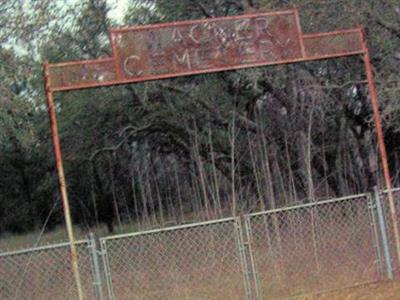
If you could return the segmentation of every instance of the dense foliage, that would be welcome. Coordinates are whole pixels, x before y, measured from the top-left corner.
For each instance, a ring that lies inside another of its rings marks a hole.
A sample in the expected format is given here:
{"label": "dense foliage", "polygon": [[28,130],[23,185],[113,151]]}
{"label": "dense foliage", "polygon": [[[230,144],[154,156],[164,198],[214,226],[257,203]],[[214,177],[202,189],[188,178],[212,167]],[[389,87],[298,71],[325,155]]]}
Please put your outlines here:
{"label": "dense foliage", "polygon": [[[220,73],[123,86],[57,94],[57,107],[70,199],[75,224],[90,227],[105,223],[111,232],[114,226],[130,222],[142,227],[157,226],[230,215],[233,208],[238,212],[251,211],[365,191],[380,181],[378,160],[370,107],[361,57]],[[108,16],[110,8],[105,0],[87,0],[61,5],[56,1],[0,0],[0,233],[29,231],[39,228],[51,212],[49,228],[63,222],[59,199],[43,88],[41,64],[44,59],[54,62],[109,56],[111,51],[106,32],[110,26],[116,26]],[[131,0],[122,24],[132,25],[240,14],[247,11],[280,9],[298,5],[305,32],[323,31],[364,25],[368,34],[381,104],[387,143],[394,180],[398,182],[400,129],[400,77],[400,6],[396,0],[287,1],[253,0]]]}

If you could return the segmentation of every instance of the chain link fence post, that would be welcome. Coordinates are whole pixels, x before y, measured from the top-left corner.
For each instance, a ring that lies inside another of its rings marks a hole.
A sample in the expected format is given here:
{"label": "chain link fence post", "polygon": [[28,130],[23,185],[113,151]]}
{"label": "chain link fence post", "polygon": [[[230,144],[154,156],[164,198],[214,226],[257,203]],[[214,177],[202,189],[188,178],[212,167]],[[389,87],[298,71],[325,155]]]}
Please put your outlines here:
{"label": "chain link fence post", "polygon": [[96,295],[96,299],[99,300],[104,300],[103,291],[102,280],[102,276],[100,268],[99,259],[99,253],[97,245],[97,241],[95,235],[91,232],[88,237],[88,246],[90,254],[91,260],[91,267],[93,278],[93,284],[95,289]]}
{"label": "chain link fence post", "polygon": [[376,264],[375,262],[377,272],[380,279],[383,275],[384,270],[384,262],[382,258],[382,253],[380,244],[379,240],[379,236],[377,220],[377,214],[376,210],[377,206],[373,196],[370,192],[367,196],[368,200],[369,211],[370,213],[371,231],[372,239],[376,257]]}
{"label": "chain link fence post", "polygon": [[251,273],[254,283],[253,281],[255,292],[255,299],[257,300],[261,300],[262,298],[260,284],[259,278],[254,258],[252,246],[253,244],[253,240],[251,224],[249,216],[245,216],[244,219],[245,228],[247,240],[245,244],[247,245],[248,251],[248,257],[250,261]]}
{"label": "chain link fence post", "polygon": [[106,243],[106,240],[104,240],[100,239],[101,254],[104,268],[104,270],[106,281],[109,300],[115,300],[115,296],[114,294],[112,280],[110,267]]}
{"label": "chain link fence post", "polygon": [[387,275],[388,279],[393,280],[393,270],[392,263],[389,250],[389,244],[387,234],[386,222],[383,211],[379,192],[377,187],[375,185],[374,190],[374,196],[377,208],[377,211],[382,243],[383,248],[383,252],[386,266]]}
{"label": "chain link fence post", "polygon": [[252,238],[251,225],[248,217],[244,216],[242,225],[242,220],[239,216],[235,222],[236,235],[236,239],[239,251],[239,257],[242,271],[243,275],[243,279],[245,288],[245,292],[246,300],[260,300],[262,299],[259,279],[253,254],[252,247]]}
{"label": "chain link fence post", "polygon": [[235,235],[236,241],[238,248],[240,264],[241,264],[241,268],[243,276],[243,280],[245,291],[245,296],[246,300],[252,300],[252,296],[251,289],[249,274],[249,269],[246,256],[246,252],[243,237],[242,227],[240,218],[236,218],[235,223]]}

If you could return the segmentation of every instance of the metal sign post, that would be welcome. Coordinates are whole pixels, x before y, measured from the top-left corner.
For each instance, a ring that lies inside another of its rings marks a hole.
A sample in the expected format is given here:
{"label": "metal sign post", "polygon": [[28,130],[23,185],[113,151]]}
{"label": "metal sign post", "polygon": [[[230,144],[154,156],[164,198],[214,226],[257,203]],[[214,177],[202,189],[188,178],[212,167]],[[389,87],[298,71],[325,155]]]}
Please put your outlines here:
{"label": "metal sign post", "polygon": [[49,80],[48,67],[47,60],[44,64],[45,87],[48,111],[52,135],[54,155],[59,182],[59,187],[61,199],[63,206],[64,215],[68,237],[70,242],[71,256],[72,267],[75,279],[79,300],[84,300],[79,270],[77,249],[76,251],[74,234],[72,224],[65,177],[62,158],[58,129],[55,106],[54,103],[53,94],[51,90],[51,81]]}
{"label": "metal sign post", "polygon": [[368,83],[370,94],[372,107],[378,142],[384,178],[386,188],[388,191],[388,196],[390,211],[391,220],[395,242],[396,248],[396,255],[400,265],[400,240],[399,229],[397,223],[397,214],[392,189],[392,185],[388,161],[386,148],[384,140],[384,136],[382,128],[382,122],[380,113],[374,78],[373,79],[372,64],[371,66],[369,51],[366,40],[365,35],[364,36],[364,42],[365,52],[363,57],[364,61],[365,69],[367,76]]}
{"label": "metal sign post", "polygon": [[83,296],[79,275],[78,259],[75,247],[60,146],[53,96],[53,92],[58,92],[108,86],[192,75],[247,68],[336,58],[348,56],[363,55],[370,93],[386,187],[389,191],[390,212],[398,260],[400,264],[400,240],[390,175],[378,103],[369,55],[364,33],[361,28],[313,34],[303,34],[297,9],[292,10],[199,20],[114,29],[110,33],[111,44],[113,52],[112,57],[91,60],[51,64],[45,63],[46,92],[60,189],[68,235],[71,243],[72,262],[80,300]]}

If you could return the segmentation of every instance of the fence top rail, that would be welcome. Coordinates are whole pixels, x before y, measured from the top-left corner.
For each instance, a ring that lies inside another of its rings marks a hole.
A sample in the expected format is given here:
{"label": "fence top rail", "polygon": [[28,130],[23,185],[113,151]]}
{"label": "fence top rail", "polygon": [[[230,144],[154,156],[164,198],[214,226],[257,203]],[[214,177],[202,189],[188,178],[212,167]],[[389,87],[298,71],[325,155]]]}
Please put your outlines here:
{"label": "fence top rail", "polygon": [[400,191],[400,187],[396,187],[398,188],[393,188],[389,190],[387,189],[381,191],[381,192],[386,194],[390,192],[399,192]]}
{"label": "fence top rail", "polygon": [[[64,243],[53,244],[36,247],[18,250],[13,251],[9,251],[1,253],[0,254],[0,258],[3,257],[11,256],[28,254],[30,253],[43,251],[55,249],[58,248],[67,247],[71,246],[69,242],[62,242]],[[75,245],[79,245],[86,244],[88,240],[81,240],[75,242]]]}
{"label": "fence top rail", "polygon": [[232,222],[238,219],[234,217],[229,217],[231,218],[226,218],[222,219],[200,222],[169,227],[150,230],[138,232],[123,234],[106,237],[100,238],[101,242],[109,240],[113,240],[118,239],[130,237],[146,235],[165,232],[178,230],[191,228],[196,227],[203,227],[205,226],[217,224],[231,222]]}
{"label": "fence top rail", "polygon": [[[221,219],[175,226],[132,233],[123,234],[100,238],[100,241],[104,241],[123,238],[164,232],[196,227],[211,225],[220,223],[231,222],[238,219],[234,217]],[[354,195],[332,199],[330,199],[312,203],[302,204],[294,206],[259,212],[244,215],[245,218],[288,211],[297,209],[306,208],[328,204],[339,202],[347,201],[359,198],[366,198],[370,197],[370,193],[363,193]],[[64,243],[53,244],[25,249],[9,251],[0,253],[0,258],[10,256],[21,255],[36,252],[71,246],[69,242],[62,242]],[[390,192],[400,192],[400,187],[389,190],[385,189],[379,192],[386,194]],[[87,244],[88,240],[75,241],[75,245]]]}
{"label": "fence top rail", "polygon": [[298,209],[307,208],[318,206],[335,203],[352,200],[360,198],[368,198],[370,197],[370,193],[361,193],[363,194],[359,194],[348,196],[332,199],[326,200],[310,203],[302,204],[293,206],[269,210],[245,215],[245,218],[253,217],[263,215],[276,213],[294,210]]}

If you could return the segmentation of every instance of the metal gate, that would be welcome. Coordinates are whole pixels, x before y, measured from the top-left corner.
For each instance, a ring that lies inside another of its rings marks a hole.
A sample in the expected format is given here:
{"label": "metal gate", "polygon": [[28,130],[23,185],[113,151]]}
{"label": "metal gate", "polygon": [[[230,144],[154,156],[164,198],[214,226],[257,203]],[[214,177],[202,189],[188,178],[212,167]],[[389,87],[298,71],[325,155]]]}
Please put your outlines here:
{"label": "metal gate", "polygon": [[106,276],[108,299],[244,299],[249,300],[278,299],[309,294],[321,293],[375,282],[385,277],[393,278],[392,252],[393,248],[386,219],[385,208],[387,204],[377,193],[363,194],[251,214],[240,217],[117,236],[101,239],[102,257]]}
{"label": "metal gate", "polygon": [[101,239],[101,245],[109,299],[228,299],[244,300],[248,291],[245,277],[243,273],[244,254],[240,246],[241,242],[240,225],[235,218],[219,220],[168,228],[117,236]]}
{"label": "metal gate", "polygon": [[[378,281],[385,278],[393,279],[400,269],[396,262],[393,230],[389,220],[389,209],[385,191],[380,193],[376,191],[372,194],[364,194],[261,212],[237,217],[96,239],[92,233],[87,239],[74,244],[79,251],[80,269],[85,299],[110,300],[124,300],[128,299],[153,300],[163,299],[186,300],[224,299],[243,300],[280,299],[326,292]],[[69,243],[65,243],[0,254],[0,299],[77,299],[77,293],[70,264]],[[400,189],[393,191],[396,196],[397,205],[400,205]]]}

